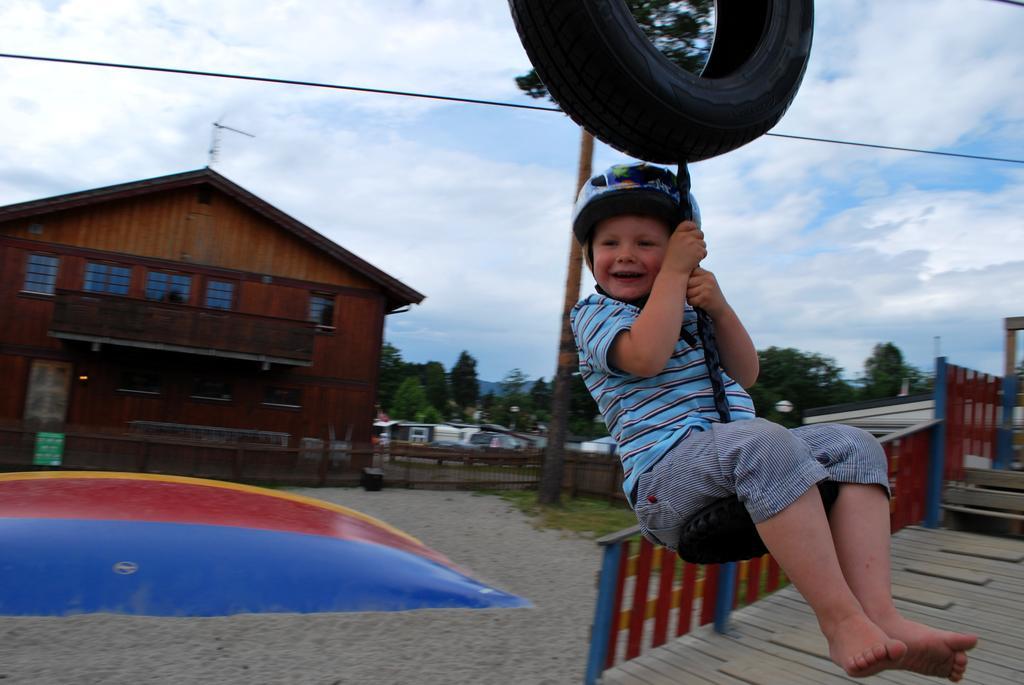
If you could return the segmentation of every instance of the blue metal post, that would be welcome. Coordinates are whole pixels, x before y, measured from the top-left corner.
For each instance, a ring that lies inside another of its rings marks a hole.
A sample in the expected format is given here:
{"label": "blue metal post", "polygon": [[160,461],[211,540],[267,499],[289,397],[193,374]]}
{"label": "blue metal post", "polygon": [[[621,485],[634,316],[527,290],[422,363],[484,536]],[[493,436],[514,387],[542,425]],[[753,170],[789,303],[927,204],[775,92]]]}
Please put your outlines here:
{"label": "blue metal post", "polygon": [[598,595],[590,639],[590,645],[584,681],[585,685],[595,685],[604,669],[614,610],[614,602],[618,572],[621,559],[623,546],[620,541],[605,546],[599,580]]}
{"label": "blue metal post", "polygon": [[937,357],[936,364],[934,390],[934,418],[940,421],[932,428],[932,445],[927,483],[924,526],[928,528],[937,528],[939,524],[945,453],[945,441],[947,410],[947,365],[945,357]]}
{"label": "blue metal post", "polygon": [[737,571],[737,562],[729,562],[721,565],[719,575],[717,593],[715,600],[715,609],[713,623],[715,632],[724,635],[727,631],[730,614],[734,603],[735,583]]}
{"label": "blue metal post", "polygon": [[998,430],[997,451],[994,468],[999,469],[1008,469],[1012,461],[1013,449],[1013,422],[1018,392],[1018,377],[1014,374],[1009,374],[1002,379],[1002,424]]}

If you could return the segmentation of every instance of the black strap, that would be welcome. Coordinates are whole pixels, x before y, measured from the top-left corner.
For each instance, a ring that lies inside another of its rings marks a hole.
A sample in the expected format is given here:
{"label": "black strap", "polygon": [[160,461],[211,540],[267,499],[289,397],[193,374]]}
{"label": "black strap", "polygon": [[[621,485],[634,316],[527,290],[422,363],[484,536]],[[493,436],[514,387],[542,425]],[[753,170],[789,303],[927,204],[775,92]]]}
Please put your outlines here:
{"label": "black strap", "polygon": [[[715,406],[722,422],[729,422],[731,418],[728,401],[721,372],[721,363],[714,332],[714,324],[709,314],[700,308],[695,308],[697,316],[697,323],[698,335],[703,346],[705,361],[713,393]],[[680,220],[684,221],[692,219],[693,211],[689,200],[690,194],[690,177],[687,164],[683,162],[678,165],[677,184],[680,194]]]}

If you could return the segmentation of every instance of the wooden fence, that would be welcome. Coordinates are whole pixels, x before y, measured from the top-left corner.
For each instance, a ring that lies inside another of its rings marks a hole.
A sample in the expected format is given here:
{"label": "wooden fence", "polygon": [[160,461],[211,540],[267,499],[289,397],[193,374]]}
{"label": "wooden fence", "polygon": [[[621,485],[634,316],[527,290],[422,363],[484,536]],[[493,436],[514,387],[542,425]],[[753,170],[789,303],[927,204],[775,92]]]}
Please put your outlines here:
{"label": "wooden fence", "polygon": [[998,435],[1004,411],[1001,391],[1004,379],[950,364],[940,363],[937,374],[945,367],[944,377],[946,406],[945,453],[944,481],[963,481],[965,462],[968,456],[978,457],[993,462],[997,455]]}
{"label": "wooden fence", "polygon": [[[169,474],[252,483],[290,485],[337,485],[356,484],[363,464],[368,465],[372,460],[372,450],[351,449],[346,451],[243,444],[226,444],[196,441],[185,441],[159,436],[104,433],[68,427],[63,434],[64,441],[57,468],[80,470],[116,471]],[[55,468],[37,463],[36,452],[37,432],[20,424],[0,424],[0,469],[9,471]]]}
{"label": "wooden fence", "polygon": [[[188,440],[165,435],[104,433],[77,427],[66,427],[59,469],[161,473],[260,484],[304,486],[349,486],[359,484],[364,467],[383,468],[385,487],[468,489],[533,489],[539,485],[544,454],[537,450],[465,449],[432,447],[421,444],[394,442],[385,447],[370,445],[295,447]],[[623,501],[620,464],[615,456],[568,451],[565,458],[564,488],[571,496],[585,495]],[[0,470],[27,470],[52,467],[35,463],[37,432],[21,423],[0,423]]]}

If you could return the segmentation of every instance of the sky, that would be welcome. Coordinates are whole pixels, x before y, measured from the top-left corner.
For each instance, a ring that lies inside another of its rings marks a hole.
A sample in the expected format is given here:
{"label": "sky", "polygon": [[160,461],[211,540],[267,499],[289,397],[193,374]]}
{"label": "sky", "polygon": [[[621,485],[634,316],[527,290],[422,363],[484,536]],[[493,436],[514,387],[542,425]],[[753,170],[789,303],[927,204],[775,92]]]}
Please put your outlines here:
{"label": "sky", "polygon": [[[476,359],[479,378],[498,382],[514,369],[550,380],[556,367],[581,130],[564,114],[333,90],[0,58],[0,206],[207,167],[214,121],[250,134],[221,131],[214,170],[427,296],[423,303],[386,318],[385,337],[409,362],[439,361],[449,370],[464,349]],[[931,370],[937,352],[954,364],[1002,375],[1005,318],[1024,314],[1024,165],[859,148],[764,136],[735,151],[690,166],[710,251],[706,262],[759,348],[790,347],[831,358],[854,380],[877,343],[893,342],[913,366]],[[241,74],[529,104],[513,79],[531,69],[504,0],[288,0],[5,0],[0,6],[3,52]],[[772,132],[1024,160],[1024,7],[988,0],[831,0],[816,3],[814,42],[807,72],[796,99]],[[598,143],[593,171],[630,158]],[[594,288],[587,275],[581,293]]]}

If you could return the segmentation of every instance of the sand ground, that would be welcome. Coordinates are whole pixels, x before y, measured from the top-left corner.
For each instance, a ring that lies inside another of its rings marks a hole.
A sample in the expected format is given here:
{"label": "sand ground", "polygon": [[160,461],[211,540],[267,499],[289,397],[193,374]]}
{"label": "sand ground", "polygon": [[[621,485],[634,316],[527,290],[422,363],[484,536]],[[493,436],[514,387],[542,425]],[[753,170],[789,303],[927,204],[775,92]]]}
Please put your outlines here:
{"label": "sand ground", "polygon": [[291,491],[341,504],[383,520],[415,536],[485,582],[531,600],[533,608],[495,610],[427,610],[387,613],[253,614],[214,618],[155,618],[104,614],[53,618],[0,617],[0,684],[91,684],[234,683],[482,685],[550,685],[582,682],[601,551],[592,540],[557,531],[535,529],[525,516],[497,497],[463,492],[296,488]]}

